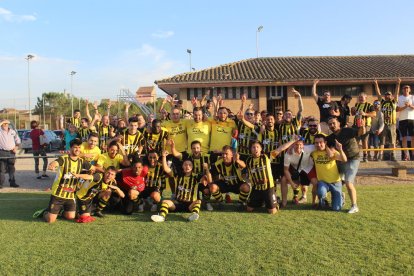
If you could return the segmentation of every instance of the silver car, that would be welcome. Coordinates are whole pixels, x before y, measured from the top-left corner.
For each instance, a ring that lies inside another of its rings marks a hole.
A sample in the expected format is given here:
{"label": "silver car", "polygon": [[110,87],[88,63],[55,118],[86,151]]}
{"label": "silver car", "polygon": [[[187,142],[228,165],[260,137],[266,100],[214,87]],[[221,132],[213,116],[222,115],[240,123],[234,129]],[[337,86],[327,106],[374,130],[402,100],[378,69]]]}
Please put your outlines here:
{"label": "silver car", "polygon": [[[60,149],[62,144],[62,141],[53,131],[49,130],[44,130],[44,132],[50,142],[46,147],[46,151],[49,152]],[[22,140],[21,147],[24,151],[26,153],[32,150],[32,139],[30,138],[30,134],[31,130],[27,130],[29,131],[24,132],[22,136]]]}

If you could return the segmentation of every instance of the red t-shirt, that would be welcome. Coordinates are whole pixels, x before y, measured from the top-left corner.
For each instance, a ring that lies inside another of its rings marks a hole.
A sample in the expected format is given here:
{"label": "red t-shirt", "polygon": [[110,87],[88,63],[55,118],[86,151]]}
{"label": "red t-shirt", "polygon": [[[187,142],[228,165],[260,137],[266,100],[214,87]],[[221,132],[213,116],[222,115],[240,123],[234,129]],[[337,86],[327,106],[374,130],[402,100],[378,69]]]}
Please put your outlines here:
{"label": "red t-shirt", "polygon": [[142,192],[145,188],[145,178],[148,172],[148,167],[146,166],[145,165],[140,175],[136,176],[132,174],[132,170],[130,169],[123,169],[121,172],[122,177],[121,181],[118,181],[118,185],[122,188],[126,190],[130,190],[133,186],[137,187],[136,191]]}
{"label": "red t-shirt", "polygon": [[36,151],[41,149],[40,145],[40,141],[39,137],[44,134],[43,130],[39,129],[33,129],[30,133],[30,137],[32,141],[32,148],[35,152]]}

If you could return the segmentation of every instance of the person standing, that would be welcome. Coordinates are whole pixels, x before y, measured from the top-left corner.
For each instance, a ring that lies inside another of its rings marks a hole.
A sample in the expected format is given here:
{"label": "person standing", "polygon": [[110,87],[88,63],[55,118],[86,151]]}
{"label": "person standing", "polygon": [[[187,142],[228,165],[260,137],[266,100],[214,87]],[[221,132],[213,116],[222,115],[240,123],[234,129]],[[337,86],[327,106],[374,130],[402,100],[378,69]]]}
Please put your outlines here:
{"label": "person standing", "polygon": [[0,123],[0,159],[0,189],[2,188],[5,181],[6,170],[8,170],[10,186],[15,188],[20,186],[15,183],[15,156],[17,149],[21,142],[19,137],[15,130],[9,128],[10,120],[2,120]]}
{"label": "person standing", "polygon": [[[397,114],[397,101],[400,88],[401,80],[402,79],[398,78],[395,90],[395,96],[393,97],[391,92],[387,91],[384,95],[384,97],[382,97],[380,89],[377,80],[374,80],[375,88],[378,95],[378,100],[381,104],[381,110],[384,116],[384,127],[383,131],[380,136],[380,146],[382,150],[387,142],[391,145],[391,149],[396,147],[396,141],[397,131],[396,127],[397,117],[396,112]],[[395,157],[394,152],[391,152],[391,160],[395,162]],[[377,159],[381,162],[382,152],[380,152],[380,158]]]}
{"label": "person standing", "polygon": [[[31,121],[31,128],[30,137],[32,141],[32,148],[35,164],[35,172],[37,176],[36,179],[48,178],[48,175],[46,173],[48,162],[47,158],[46,157],[47,155],[44,146],[46,145],[41,145],[40,138],[41,136],[45,135],[45,134],[42,129],[41,130],[37,121]],[[43,162],[43,174],[41,175],[40,176],[39,165],[39,156],[42,156]]]}
{"label": "person standing", "polygon": [[329,119],[328,124],[332,132],[327,138],[329,148],[334,148],[336,145],[336,140],[341,144],[347,158],[347,161],[337,162],[338,167],[343,183],[345,184],[349,194],[352,206],[348,213],[351,214],[359,212],[359,209],[357,205],[357,195],[356,190],[354,186],[356,176],[360,162],[359,157],[359,146],[356,138],[362,135],[362,129],[350,128],[341,128],[338,118],[334,117]]}
{"label": "person standing", "polygon": [[[398,97],[398,103],[397,112],[399,112],[399,125],[398,127],[400,131],[402,138],[402,147],[407,149],[407,137],[410,136],[411,138],[411,148],[414,143],[414,96],[410,94],[411,89],[409,85],[403,85],[403,94]],[[403,161],[410,161],[410,155],[408,150],[404,150],[404,156]]]}
{"label": "person standing", "polygon": [[328,119],[333,116],[340,116],[340,112],[338,108],[338,106],[336,102],[331,100],[331,95],[330,91],[324,91],[322,97],[319,97],[317,93],[317,85],[319,82],[319,80],[314,80],[312,90],[312,94],[318,106],[320,113],[320,121],[321,131],[326,134],[330,134],[330,131],[328,125]]}
{"label": "person standing", "polygon": [[350,114],[349,102],[350,103],[353,97],[347,94],[346,94],[341,97],[341,100],[337,101],[336,102],[338,106],[339,114],[338,118],[339,118],[340,123],[341,127],[348,127],[348,121]]}
{"label": "person standing", "polygon": [[367,95],[365,92],[361,92],[358,97],[358,101],[355,106],[351,108],[351,113],[354,117],[353,128],[357,129],[357,132],[360,131],[363,133],[357,139],[361,141],[363,152],[363,162],[368,162],[367,156],[368,142],[369,134],[371,127],[371,119],[377,115],[374,109],[374,107],[371,103],[367,102]]}

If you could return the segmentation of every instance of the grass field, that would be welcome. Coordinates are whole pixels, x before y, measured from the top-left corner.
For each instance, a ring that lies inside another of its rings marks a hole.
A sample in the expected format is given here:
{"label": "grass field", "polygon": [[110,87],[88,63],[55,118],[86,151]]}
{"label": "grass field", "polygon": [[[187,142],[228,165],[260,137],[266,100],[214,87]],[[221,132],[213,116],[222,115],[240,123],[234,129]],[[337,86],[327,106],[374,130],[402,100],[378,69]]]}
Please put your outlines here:
{"label": "grass field", "polygon": [[[82,224],[61,220],[54,224],[49,225],[31,217],[34,211],[47,205],[49,197],[46,193],[26,193],[0,194],[0,274],[14,275],[19,274],[104,274],[108,275],[121,274],[233,275],[237,274],[260,275],[279,274],[340,274],[414,275],[414,253],[414,185],[366,185],[358,187],[360,213],[350,215],[345,212],[315,211],[308,206],[289,207],[273,217],[262,212],[250,214],[233,212],[232,206],[221,212],[202,212],[199,221],[192,223],[185,222],[185,214],[169,214],[167,222],[158,224],[150,221],[150,212],[128,216],[113,214],[89,224]],[[349,209],[349,200],[344,208]]]}

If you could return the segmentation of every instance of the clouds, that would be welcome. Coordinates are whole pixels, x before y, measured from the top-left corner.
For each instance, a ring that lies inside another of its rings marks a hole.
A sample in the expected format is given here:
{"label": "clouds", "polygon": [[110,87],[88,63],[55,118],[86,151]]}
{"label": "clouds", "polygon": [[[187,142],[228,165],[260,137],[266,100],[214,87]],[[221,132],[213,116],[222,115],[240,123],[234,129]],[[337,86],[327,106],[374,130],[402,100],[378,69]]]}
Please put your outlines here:
{"label": "clouds", "polygon": [[0,18],[8,22],[16,22],[35,21],[36,19],[37,18],[33,15],[18,15],[8,10],[1,7],[0,8]]}
{"label": "clouds", "polygon": [[175,34],[174,31],[157,31],[159,32],[155,32],[150,35],[154,38],[163,39],[165,39],[171,37]]}

